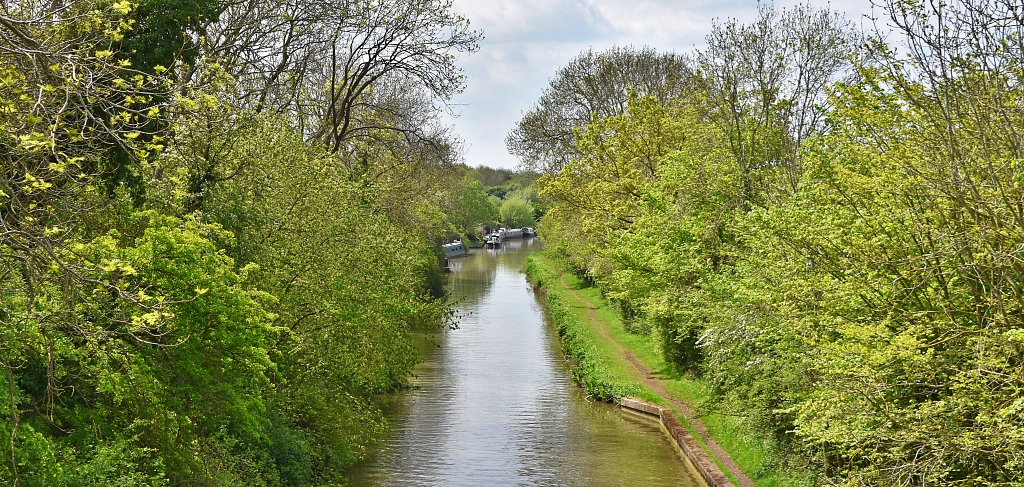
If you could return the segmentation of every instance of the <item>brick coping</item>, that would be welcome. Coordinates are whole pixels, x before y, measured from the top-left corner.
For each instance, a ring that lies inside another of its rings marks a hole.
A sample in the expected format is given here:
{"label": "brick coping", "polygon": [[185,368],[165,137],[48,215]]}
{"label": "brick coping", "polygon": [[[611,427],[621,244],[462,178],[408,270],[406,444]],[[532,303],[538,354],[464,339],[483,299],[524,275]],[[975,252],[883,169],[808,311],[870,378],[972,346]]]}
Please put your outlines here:
{"label": "brick coping", "polygon": [[704,450],[697,441],[672,413],[670,409],[660,407],[635,398],[625,397],[620,400],[620,406],[627,409],[659,418],[664,429],[675,444],[690,462],[709,487],[735,487],[718,466]]}

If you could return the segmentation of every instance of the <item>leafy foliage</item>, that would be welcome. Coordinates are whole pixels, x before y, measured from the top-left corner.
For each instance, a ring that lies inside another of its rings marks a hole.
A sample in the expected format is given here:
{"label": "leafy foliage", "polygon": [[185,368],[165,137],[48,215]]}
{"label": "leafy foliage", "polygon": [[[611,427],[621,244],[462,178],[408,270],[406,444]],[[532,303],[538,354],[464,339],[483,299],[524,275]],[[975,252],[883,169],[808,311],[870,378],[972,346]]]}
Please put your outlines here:
{"label": "leafy foliage", "polygon": [[[231,5],[198,1],[87,2],[11,3],[0,12],[0,295],[0,483],[15,485],[216,485],[299,486],[344,484],[344,473],[387,429],[374,398],[403,386],[417,356],[408,334],[412,327],[443,327],[447,315],[434,241],[446,235],[455,215],[446,196],[464,180],[453,169],[459,142],[436,127],[437,109],[431,99],[459,91],[461,78],[449,50],[473,50],[476,33],[442,1],[442,11],[411,12],[407,2],[359,2],[360,13],[376,22],[372,28],[357,22],[346,27],[387,43],[393,28],[419,40],[393,49],[417,49],[413,65],[385,66],[383,59],[369,60],[360,68],[375,75],[326,86],[329,91],[360,85],[346,111],[312,106],[319,95],[304,92],[302,111],[286,109],[295,98],[271,96],[247,83],[245,39],[216,37],[219,26],[243,21],[237,9],[270,7],[279,21],[288,5],[253,2]],[[310,134],[307,114],[358,119],[340,146]],[[467,184],[463,204],[474,220],[491,208],[480,185]],[[275,27],[257,22],[233,32]],[[282,110],[275,115],[262,111],[271,101]],[[443,38],[452,43],[423,45],[428,38]]]}
{"label": "leafy foliage", "polygon": [[[596,118],[576,131],[575,146],[560,170],[539,180],[551,207],[540,223],[549,250],[601,287],[638,331],[660,336],[667,360],[703,379],[715,396],[705,407],[747,418],[751,427],[774,438],[780,458],[815,472],[822,482],[835,485],[1020,485],[1024,470],[1020,417],[1022,366],[1019,286],[1021,145],[1014,121],[1020,120],[1021,28],[1017,7],[1005,2],[890,2],[885,8],[903,38],[904,56],[877,38],[853,56],[857,73],[840,83],[833,50],[838,40],[811,54],[822,63],[801,64],[808,56],[788,47],[788,27],[817,25],[822,38],[849,39],[840,20],[825,12],[764,10],[755,24],[719,23],[700,56],[693,90],[667,101],[633,95],[622,114]],[[786,94],[785,76],[810,69],[805,98]],[[801,112],[797,98],[821,100],[811,112]],[[765,19],[795,18],[783,29]]]}
{"label": "leafy foliage", "polygon": [[574,131],[583,127],[594,117],[603,118],[621,114],[625,111],[631,92],[653,97],[662,103],[685,92],[692,82],[692,62],[686,56],[671,52],[660,53],[651,48],[615,47],[602,52],[586,51],[574,58],[555,75],[536,105],[526,112],[506,140],[509,151],[517,156],[526,165],[535,170],[552,174],[561,170],[565,164],[580,154],[574,138]]}
{"label": "leafy foliage", "polygon": [[193,37],[203,26],[218,19],[222,7],[219,2],[212,0],[141,0],[134,8],[128,20],[131,24],[131,28],[122,40],[120,50],[134,68],[147,72],[153,72],[159,67],[170,68],[178,61],[193,65],[200,53],[198,48],[193,41]]}
{"label": "leafy foliage", "polygon": [[459,233],[463,235],[476,235],[480,233],[479,229],[481,225],[493,227],[497,225],[500,210],[489,200],[483,185],[478,180],[467,177],[457,189],[457,195],[455,199],[455,210],[448,212],[450,218]]}
{"label": "leafy foliage", "polygon": [[530,226],[534,224],[534,209],[525,199],[517,198],[510,198],[503,200],[499,211],[501,222],[511,228],[517,228]]}

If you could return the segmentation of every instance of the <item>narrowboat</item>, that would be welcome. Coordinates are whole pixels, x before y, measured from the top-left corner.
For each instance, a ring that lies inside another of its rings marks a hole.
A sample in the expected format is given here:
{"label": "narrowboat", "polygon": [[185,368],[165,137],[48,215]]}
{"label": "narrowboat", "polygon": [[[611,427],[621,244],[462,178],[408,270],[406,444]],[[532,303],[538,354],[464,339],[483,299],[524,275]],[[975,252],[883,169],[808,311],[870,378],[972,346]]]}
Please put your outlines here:
{"label": "narrowboat", "polygon": [[457,240],[451,243],[445,244],[442,246],[445,252],[445,255],[447,258],[463,256],[467,254],[465,245],[461,241]]}
{"label": "narrowboat", "polygon": [[496,233],[487,237],[485,245],[489,248],[497,248],[501,246],[502,242],[502,238],[500,234]]}

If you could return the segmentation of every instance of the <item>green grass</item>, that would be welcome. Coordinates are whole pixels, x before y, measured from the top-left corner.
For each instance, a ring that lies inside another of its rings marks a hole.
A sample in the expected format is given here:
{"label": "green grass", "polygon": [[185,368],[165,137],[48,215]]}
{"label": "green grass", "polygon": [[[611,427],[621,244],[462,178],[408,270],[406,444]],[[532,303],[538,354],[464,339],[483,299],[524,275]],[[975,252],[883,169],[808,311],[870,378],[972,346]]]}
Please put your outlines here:
{"label": "green grass", "polygon": [[[619,314],[602,296],[599,288],[567,272],[555,261],[543,254],[533,254],[527,261],[527,275],[531,282],[539,286],[547,293],[548,307],[552,320],[560,330],[564,322],[569,322],[574,337],[584,343],[588,354],[587,360],[599,363],[589,365],[590,369],[573,374],[585,376],[592,371],[599,371],[614,382],[617,391],[633,391],[627,394],[664,406],[672,407],[667,401],[646,386],[640,373],[624,356],[623,347],[657,376],[666,392],[693,407],[709,399],[705,385],[700,381],[685,376],[664,360],[657,340],[650,336],[628,332]],[[769,444],[743,425],[741,418],[710,413],[699,418],[714,438],[755,482],[758,487],[794,487],[805,484],[801,475],[768,468],[764,465],[768,458]],[[679,412],[672,408],[681,422],[702,445],[706,446],[691,425]],[[736,479],[724,469],[727,476],[738,486]],[[577,382],[589,389],[586,379]],[[566,350],[570,355],[574,346],[567,346]]]}
{"label": "green grass", "polygon": [[[641,392],[636,382],[621,365],[604,359],[608,355],[607,345],[596,336],[592,327],[588,326],[580,314],[585,315],[588,310],[581,310],[572,304],[570,294],[558,287],[545,288],[545,299],[542,300],[546,311],[554,324],[561,339],[563,353],[572,360],[571,374],[574,380],[581,385],[594,397],[602,401],[615,402],[622,397],[636,395]],[[533,282],[538,283],[547,279],[547,268],[537,267],[530,268],[528,264],[527,272]]]}

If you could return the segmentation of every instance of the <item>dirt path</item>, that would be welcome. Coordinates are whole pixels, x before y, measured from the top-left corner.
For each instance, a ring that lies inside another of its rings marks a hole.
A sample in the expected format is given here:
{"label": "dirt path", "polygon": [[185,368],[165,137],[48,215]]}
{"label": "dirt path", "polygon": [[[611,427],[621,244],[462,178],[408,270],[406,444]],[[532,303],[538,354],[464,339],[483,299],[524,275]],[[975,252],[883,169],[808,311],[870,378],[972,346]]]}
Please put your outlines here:
{"label": "dirt path", "polygon": [[713,454],[721,463],[739,482],[742,487],[755,487],[754,481],[742,471],[737,463],[732,458],[712,437],[703,423],[697,419],[689,406],[667,392],[662,386],[657,378],[649,372],[647,368],[627,350],[624,350],[625,357],[643,374],[646,384],[655,392],[675,406],[700,436]]}
{"label": "dirt path", "polygon": [[588,299],[566,284],[563,276],[560,281],[564,288],[573,295],[574,299],[578,302],[587,304],[589,321],[596,326],[598,332],[611,343],[617,346],[625,357],[637,370],[643,378],[648,387],[675,407],[684,417],[698,434],[721,464],[736,478],[742,487],[756,487],[752,479],[743,472],[728,452],[719,445],[710,434],[705,426],[696,416],[690,406],[667,392],[661,384],[659,379],[649,371],[647,367],[611,335],[606,325],[596,318],[595,313],[596,307],[591,306]]}

